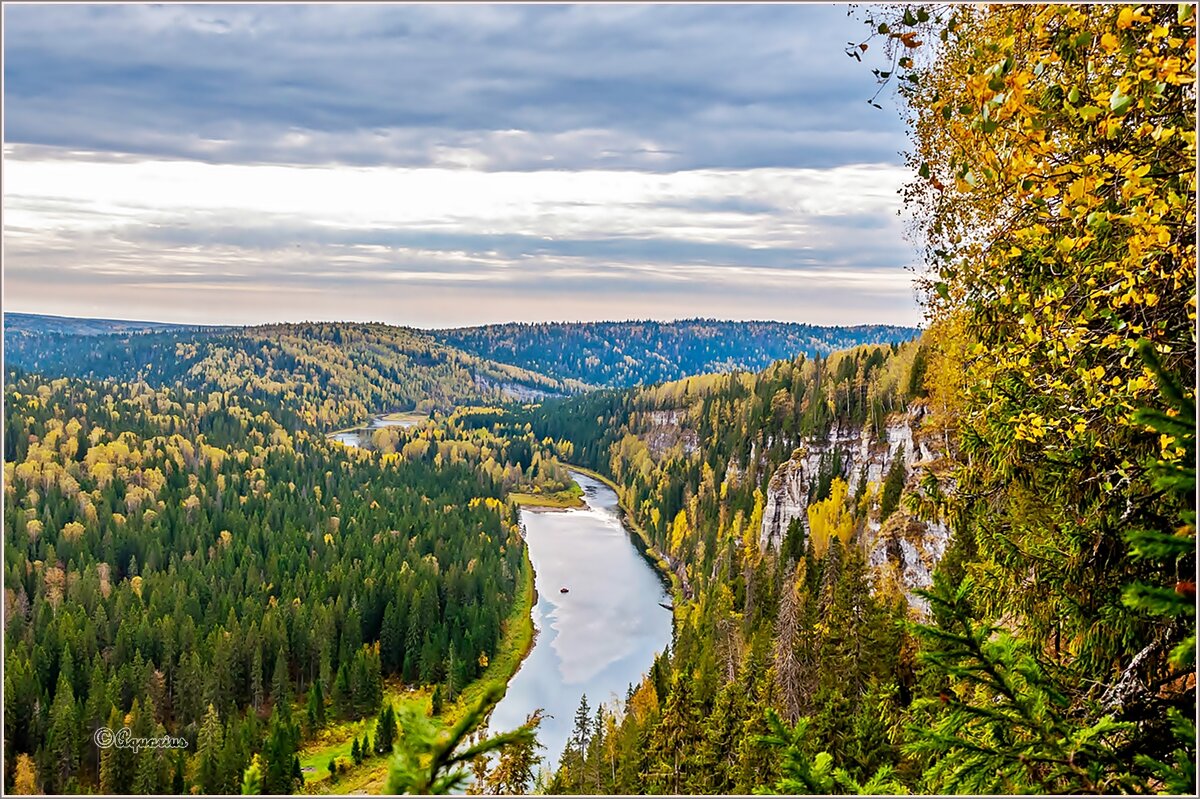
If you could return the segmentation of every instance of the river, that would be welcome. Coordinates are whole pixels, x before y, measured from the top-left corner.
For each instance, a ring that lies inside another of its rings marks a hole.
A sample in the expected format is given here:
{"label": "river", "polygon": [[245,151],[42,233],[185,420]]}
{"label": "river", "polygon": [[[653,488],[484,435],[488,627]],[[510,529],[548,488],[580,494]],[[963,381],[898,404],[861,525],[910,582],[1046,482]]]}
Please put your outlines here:
{"label": "river", "polygon": [[608,486],[586,475],[571,472],[583,490],[587,508],[562,511],[521,510],[521,517],[534,570],[537,598],[532,615],[537,632],[534,644],[490,718],[489,729],[496,732],[518,727],[534,709],[542,708],[545,715],[538,733],[545,767],[554,768],[574,726],[574,716],[582,695],[586,694],[593,718],[598,703],[623,702],[629,685],[638,683],[657,655],[672,642],[672,613],[659,604],[672,601],[662,579],[638,549],[631,534],[622,524],[616,495]]}
{"label": "river", "polygon": [[391,419],[384,415],[375,415],[366,426],[329,434],[329,438],[348,446],[362,446],[365,437],[378,429],[390,427],[399,427],[406,428],[415,425],[419,420],[412,418]]}

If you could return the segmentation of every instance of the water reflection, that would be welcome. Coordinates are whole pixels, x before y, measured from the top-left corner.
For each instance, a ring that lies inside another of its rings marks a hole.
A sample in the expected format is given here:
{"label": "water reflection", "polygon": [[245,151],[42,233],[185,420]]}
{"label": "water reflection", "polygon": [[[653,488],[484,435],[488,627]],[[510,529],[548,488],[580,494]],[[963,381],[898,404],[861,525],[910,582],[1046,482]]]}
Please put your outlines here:
{"label": "water reflection", "polygon": [[599,702],[624,701],[626,690],[650,668],[655,655],[670,644],[672,616],[658,603],[670,601],[660,577],[639,552],[619,519],[616,495],[611,489],[586,475],[572,473],[584,491],[587,508],[561,512],[521,511],[539,596],[532,614],[538,633],[534,646],[510,684],[506,695],[493,712],[489,726],[494,732],[519,726],[530,712],[541,706],[550,717],[543,720],[539,735],[547,765],[556,763],[569,736],[581,695],[586,693],[593,712]]}

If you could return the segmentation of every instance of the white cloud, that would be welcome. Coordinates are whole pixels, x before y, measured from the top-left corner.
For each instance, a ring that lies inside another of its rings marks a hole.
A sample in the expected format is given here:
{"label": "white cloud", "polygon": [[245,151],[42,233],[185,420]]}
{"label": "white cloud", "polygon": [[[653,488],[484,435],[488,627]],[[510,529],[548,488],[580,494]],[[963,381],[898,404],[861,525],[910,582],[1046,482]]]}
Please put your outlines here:
{"label": "white cloud", "polygon": [[[853,165],[824,169],[699,170],[664,174],[629,171],[487,172],[462,169],[357,168],[219,165],[185,161],[141,161],[133,162],[9,159],[5,166],[6,226],[28,230],[98,230],[138,222],[147,225],[186,222],[207,217],[244,220],[290,217],[310,225],[354,229],[386,226],[474,234],[516,234],[557,238],[660,237],[751,246],[803,247],[819,243],[824,235],[821,219],[851,215],[895,215],[903,170],[887,165]],[[741,200],[778,211],[714,210],[703,202]]]}

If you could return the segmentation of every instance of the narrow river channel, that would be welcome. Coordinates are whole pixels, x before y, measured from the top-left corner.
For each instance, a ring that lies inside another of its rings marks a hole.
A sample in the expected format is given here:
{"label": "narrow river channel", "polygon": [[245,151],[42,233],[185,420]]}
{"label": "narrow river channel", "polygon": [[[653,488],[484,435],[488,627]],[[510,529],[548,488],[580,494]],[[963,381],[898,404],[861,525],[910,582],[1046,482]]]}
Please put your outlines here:
{"label": "narrow river channel", "polygon": [[659,603],[671,604],[663,580],[637,548],[633,535],[622,525],[616,494],[607,486],[583,474],[571,472],[583,490],[587,508],[562,511],[521,510],[521,517],[534,570],[537,599],[532,614],[537,633],[534,645],[490,717],[489,730],[502,731],[517,727],[538,707],[546,714],[538,734],[546,769],[555,767],[574,725],[574,716],[582,695],[586,694],[593,718],[598,703],[623,702],[629,685],[636,684],[652,665],[655,655],[671,643],[673,614]]}

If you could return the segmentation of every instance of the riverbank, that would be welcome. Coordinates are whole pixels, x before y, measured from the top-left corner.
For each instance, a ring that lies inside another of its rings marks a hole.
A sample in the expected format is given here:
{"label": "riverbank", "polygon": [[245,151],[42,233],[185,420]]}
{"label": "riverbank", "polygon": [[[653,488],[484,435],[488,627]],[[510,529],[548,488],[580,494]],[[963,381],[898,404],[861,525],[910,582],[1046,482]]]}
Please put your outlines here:
{"label": "riverbank", "polygon": [[[386,756],[375,757],[358,766],[352,766],[331,780],[328,768],[331,759],[338,758],[349,760],[354,738],[361,738],[369,732],[374,740],[375,717],[331,726],[314,742],[300,753],[301,767],[313,769],[305,772],[305,793],[321,794],[379,793],[385,785],[390,758]],[[470,704],[478,700],[486,690],[498,684],[506,687],[533,646],[534,630],[532,611],[536,598],[534,571],[526,546],[521,578],[521,589],[505,623],[499,648],[482,675],[463,690],[452,704],[448,704],[441,717],[448,725],[457,721]],[[398,708],[402,705],[415,705],[420,712],[428,713],[431,701],[431,689],[427,687],[408,689],[388,687],[383,700]]]}

